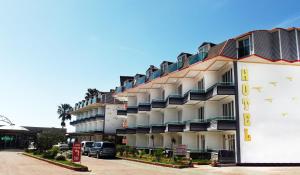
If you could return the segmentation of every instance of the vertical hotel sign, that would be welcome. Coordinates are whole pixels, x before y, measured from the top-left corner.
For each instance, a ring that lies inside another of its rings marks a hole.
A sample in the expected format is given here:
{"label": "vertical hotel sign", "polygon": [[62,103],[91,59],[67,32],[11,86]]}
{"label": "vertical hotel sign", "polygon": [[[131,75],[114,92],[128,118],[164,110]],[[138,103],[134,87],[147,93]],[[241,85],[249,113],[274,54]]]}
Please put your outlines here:
{"label": "vertical hotel sign", "polygon": [[249,75],[248,70],[247,68],[242,68],[241,71],[242,93],[242,109],[244,130],[244,141],[249,142],[251,141],[251,137],[249,129],[251,126],[251,115],[249,111],[250,105],[249,92],[250,94],[250,87],[248,83],[249,79]]}

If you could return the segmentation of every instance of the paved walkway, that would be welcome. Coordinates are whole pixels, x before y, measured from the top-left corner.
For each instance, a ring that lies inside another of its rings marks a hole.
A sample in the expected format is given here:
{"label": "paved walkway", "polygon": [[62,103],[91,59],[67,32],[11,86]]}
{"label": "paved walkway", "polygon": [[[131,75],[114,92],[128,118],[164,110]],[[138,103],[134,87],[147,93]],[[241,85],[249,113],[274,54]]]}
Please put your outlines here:
{"label": "paved walkway", "polygon": [[300,175],[300,167],[225,167],[219,168],[207,166],[197,166],[196,168],[178,169],[168,168],[156,166],[140,163],[123,160],[117,160],[101,159],[91,158],[84,156],[82,160],[82,163],[88,166],[92,171],[83,173],[81,172],[77,172],[63,168],[32,158],[25,156],[14,150],[15,151],[0,151],[0,175]]}

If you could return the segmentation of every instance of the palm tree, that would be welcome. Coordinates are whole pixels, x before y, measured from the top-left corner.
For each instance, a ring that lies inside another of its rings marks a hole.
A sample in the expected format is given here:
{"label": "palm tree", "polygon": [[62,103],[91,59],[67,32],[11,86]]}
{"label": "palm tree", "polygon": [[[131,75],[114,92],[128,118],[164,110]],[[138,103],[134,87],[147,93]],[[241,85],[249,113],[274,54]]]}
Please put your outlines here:
{"label": "palm tree", "polygon": [[59,119],[61,119],[61,126],[64,127],[66,126],[65,121],[66,120],[71,120],[71,116],[70,112],[74,111],[73,110],[73,108],[68,104],[62,104],[59,106],[58,107],[57,113],[59,114]]}
{"label": "palm tree", "polygon": [[99,94],[101,92],[95,88],[93,89],[89,88],[86,93],[85,99],[88,99],[93,97]]}

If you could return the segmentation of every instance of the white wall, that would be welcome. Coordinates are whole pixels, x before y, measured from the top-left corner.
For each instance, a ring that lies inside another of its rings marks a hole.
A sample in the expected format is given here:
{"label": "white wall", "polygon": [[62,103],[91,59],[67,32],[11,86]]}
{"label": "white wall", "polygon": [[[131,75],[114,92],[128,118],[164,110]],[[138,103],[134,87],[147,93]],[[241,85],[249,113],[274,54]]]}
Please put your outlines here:
{"label": "white wall", "polygon": [[128,115],[127,117],[127,121],[128,127],[136,127],[136,120],[137,116],[135,115]]}
{"label": "white wall", "polygon": [[165,94],[165,98],[166,100],[168,96],[171,95],[177,94],[177,85],[175,84],[165,84],[164,87]]}
{"label": "white wall", "polygon": [[154,110],[150,111],[150,115],[149,122],[150,126],[152,124],[162,124],[163,122],[163,113],[159,111],[152,111]]}
{"label": "white wall", "polygon": [[[300,163],[300,139],[299,135],[300,131],[300,96],[299,92],[300,84],[300,69],[298,66],[265,64],[243,63],[239,62],[238,65],[239,100],[240,126],[241,133],[240,137],[241,155],[241,163]],[[240,68],[247,68],[249,77],[248,83],[250,87],[250,92],[249,97],[250,103],[249,112],[251,116],[250,120],[251,122],[250,126],[244,126],[243,119],[243,115],[244,111],[242,101],[241,85],[242,87]],[[251,141],[244,141],[244,128],[248,128],[251,137]]]}
{"label": "white wall", "polygon": [[130,146],[136,146],[136,135],[134,134],[128,134],[126,135],[127,141],[127,145]]}
{"label": "white wall", "polygon": [[116,133],[116,129],[120,129],[124,127],[122,127],[123,119],[117,116],[117,109],[122,109],[123,105],[111,104],[107,104],[105,110],[105,125],[104,132],[107,133],[112,134]]}
{"label": "white wall", "polygon": [[137,106],[137,97],[135,96],[129,96],[128,99],[128,103],[127,101],[128,106]]}
{"label": "white wall", "polygon": [[193,119],[198,118],[198,107],[195,105],[184,105],[182,109],[182,121],[185,121]]}
{"label": "white wall", "polygon": [[171,148],[172,144],[171,140],[172,140],[173,137],[176,141],[176,142],[173,146],[173,147],[178,145],[181,144],[182,144],[182,140],[181,135],[180,135],[177,133],[164,133],[163,136],[163,147],[166,148]]}
{"label": "white wall", "polygon": [[153,140],[154,142],[154,146],[155,148],[159,148],[163,147],[163,136],[160,134],[151,134],[154,136],[154,140],[151,139],[149,135],[148,147],[153,147]]}
{"label": "white wall", "polygon": [[137,114],[136,123],[137,127],[138,125],[147,126],[149,125],[149,114],[145,113],[139,113]]}
{"label": "white wall", "polygon": [[161,99],[162,97],[162,90],[160,89],[151,89],[149,90],[150,96],[150,101],[152,101],[154,99]]}
{"label": "white wall", "polygon": [[149,139],[147,135],[145,134],[136,134],[136,146],[139,147],[148,147],[148,146],[149,142],[148,144]]}
{"label": "white wall", "polygon": [[184,78],[180,79],[180,82],[182,86],[182,95],[183,95],[190,90],[195,89],[197,82],[195,82],[195,80],[191,78]]}
{"label": "white wall", "polygon": [[207,101],[205,102],[204,103],[204,107],[205,119],[213,118],[221,115],[222,109],[223,108],[219,108],[219,102],[217,101]]}
{"label": "white wall", "polygon": [[187,145],[187,148],[190,149],[198,149],[197,146],[197,134],[194,132],[183,132],[182,135],[182,144]]}
{"label": "white wall", "polygon": [[205,148],[208,149],[212,149],[217,150],[222,149],[223,145],[222,146],[223,142],[222,132],[206,132],[202,135],[205,135]]}
{"label": "white wall", "polygon": [[164,111],[164,123],[175,121],[178,121],[178,113],[177,109],[173,109],[165,108]]}
{"label": "white wall", "polygon": [[137,104],[142,103],[149,103],[149,94],[147,93],[138,93],[137,96]]}

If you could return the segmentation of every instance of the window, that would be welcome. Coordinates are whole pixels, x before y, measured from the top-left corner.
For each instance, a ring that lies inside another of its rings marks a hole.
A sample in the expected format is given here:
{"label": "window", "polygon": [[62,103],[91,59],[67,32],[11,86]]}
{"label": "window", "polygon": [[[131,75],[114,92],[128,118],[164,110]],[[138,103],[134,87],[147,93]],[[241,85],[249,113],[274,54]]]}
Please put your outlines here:
{"label": "window", "polygon": [[166,72],[168,67],[168,63],[166,62],[162,63],[162,64],[161,68],[163,73],[165,73]]}
{"label": "window", "polygon": [[207,45],[203,45],[203,46],[199,48],[199,55],[202,59],[206,57],[208,53],[209,48],[209,44],[205,44]]}
{"label": "window", "polygon": [[200,135],[201,142],[200,146],[201,144],[201,150],[205,150],[205,135]]}
{"label": "window", "polygon": [[198,111],[198,119],[202,120],[200,121],[204,120],[204,107],[203,106],[199,108]]}
{"label": "window", "polygon": [[223,150],[226,150],[226,135],[223,135],[223,145],[222,143],[223,146]]}
{"label": "window", "polygon": [[234,115],[234,105],[233,101],[229,102],[231,103],[223,104],[223,116],[228,117],[233,117]]}
{"label": "window", "polygon": [[198,82],[198,90],[204,90],[204,79],[203,78],[199,81]]}
{"label": "window", "polygon": [[162,90],[162,98],[164,101],[165,97],[165,90]]}
{"label": "window", "polygon": [[178,93],[178,95],[182,95],[182,85],[179,85],[177,89]]}
{"label": "window", "polygon": [[251,51],[251,41],[249,36],[247,37],[237,41],[238,53],[238,58],[244,57],[250,55]]}
{"label": "window", "polygon": [[222,83],[232,83],[233,82],[232,73],[232,69],[228,70],[230,71],[225,72],[222,76]]}
{"label": "window", "polygon": [[232,151],[235,151],[235,136],[233,135],[228,135],[228,149]]}
{"label": "window", "polygon": [[181,122],[182,120],[182,111],[180,111],[182,110],[178,111],[178,122]]}

